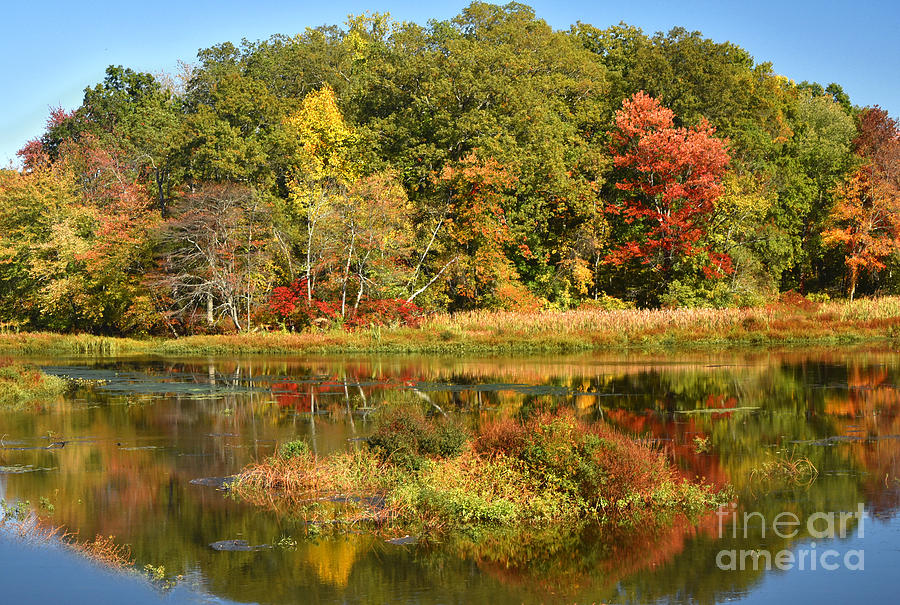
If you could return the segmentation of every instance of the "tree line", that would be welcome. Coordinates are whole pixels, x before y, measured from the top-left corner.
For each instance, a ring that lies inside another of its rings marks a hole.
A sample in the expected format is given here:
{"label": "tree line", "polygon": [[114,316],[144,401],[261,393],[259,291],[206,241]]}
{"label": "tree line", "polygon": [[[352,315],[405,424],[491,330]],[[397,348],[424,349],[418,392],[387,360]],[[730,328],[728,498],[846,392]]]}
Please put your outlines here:
{"label": "tree line", "polygon": [[86,89],[81,107],[51,112],[45,132],[20,150],[22,168],[0,171],[0,321],[29,329],[129,334],[246,330],[277,326],[299,329],[316,322],[356,325],[409,321],[424,310],[756,305],[791,290],[820,297],[894,292],[900,239],[900,139],[897,122],[879,107],[855,107],[839,85],[790,81],[731,42],[718,43],[680,27],[650,36],[626,23],[602,29],[581,22],[564,31],[555,31],[523,4],[499,6],[475,2],[449,21],[399,23],[380,13],[352,17],[342,26],[323,26],[295,35],[204,48],[179,74],[150,74],[112,65],[101,83]]}

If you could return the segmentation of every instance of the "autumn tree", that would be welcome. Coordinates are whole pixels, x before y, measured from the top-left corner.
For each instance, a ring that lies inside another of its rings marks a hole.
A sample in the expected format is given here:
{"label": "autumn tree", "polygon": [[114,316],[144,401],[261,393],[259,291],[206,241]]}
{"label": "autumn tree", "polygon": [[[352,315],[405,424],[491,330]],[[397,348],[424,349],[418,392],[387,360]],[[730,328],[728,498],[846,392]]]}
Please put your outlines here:
{"label": "autumn tree", "polygon": [[[437,179],[450,201],[447,233],[450,243],[441,273],[451,266],[451,282],[461,306],[482,306],[506,308],[525,307],[536,304],[519,281],[519,275],[507,252],[508,248],[516,249],[507,220],[504,204],[516,182],[515,176],[494,158],[482,159],[473,151],[457,164],[445,166]],[[523,244],[517,250],[521,255],[529,252]]]}
{"label": "autumn tree", "polygon": [[615,118],[615,129],[610,133],[618,179],[615,185],[622,197],[609,207],[610,213],[620,218],[623,228],[623,241],[606,256],[606,263],[621,265],[636,261],[652,269],[654,283],[649,286],[657,292],[685,266],[685,261],[703,255],[702,269],[706,277],[715,277],[731,271],[730,257],[712,250],[703,242],[717,199],[721,192],[721,180],[729,160],[724,142],[714,137],[714,128],[704,121],[693,127],[674,127],[673,113],[645,93],[641,92],[624,101]]}
{"label": "autumn tree", "polygon": [[91,331],[115,334],[145,332],[153,328],[153,309],[141,280],[151,260],[151,234],[159,221],[146,190],[119,171],[116,161],[107,151],[87,145],[65,150],[65,161],[42,165],[24,173],[9,171],[4,174],[0,188],[0,297],[9,319],[15,319],[32,328],[65,331]]}
{"label": "autumn tree", "polygon": [[860,273],[865,271],[874,272],[885,268],[885,259],[900,251],[900,191],[881,180],[873,177],[870,167],[865,167],[856,172],[837,192],[835,205],[829,216],[830,227],[822,233],[826,245],[842,248],[845,254],[845,263],[848,269],[849,291],[850,300],[854,298]]}
{"label": "autumn tree", "polygon": [[[182,174],[178,153],[182,140],[182,117],[179,111],[179,102],[154,76],[119,66],[109,66],[103,82],[85,89],[82,105],[72,112],[54,111],[45,134],[31,145],[38,146],[48,159],[55,161],[65,154],[65,147],[84,145],[86,140],[92,140],[94,147],[115,150],[120,169],[129,171],[132,179],[143,187],[155,202],[156,208],[163,217],[176,193]],[[26,156],[32,152],[25,148]],[[30,160],[25,157],[26,168]]]}
{"label": "autumn tree", "polygon": [[[317,297],[337,301],[341,318],[355,314],[366,295],[398,297],[403,291],[402,284],[408,265],[407,258],[412,248],[411,210],[406,193],[394,172],[389,170],[371,171],[365,165],[359,143],[360,135],[346,121],[337,104],[334,90],[327,85],[306,95],[297,110],[284,119],[284,148],[290,150],[287,214],[295,224],[294,230],[303,258],[305,281],[304,292],[310,302]],[[298,231],[295,223],[303,225]]]}
{"label": "autumn tree", "polygon": [[856,152],[866,162],[845,183],[838,187],[835,197],[835,204],[828,217],[828,228],[823,233],[824,242],[831,247],[840,247],[844,252],[848,275],[850,300],[855,295],[860,274],[864,272],[876,272],[886,267],[886,260],[900,251],[900,133],[896,120],[891,119],[886,112],[877,107],[865,110],[860,116],[858,134],[854,142]]}
{"label": "autumn tree", "polygon": [[284,118],[284,147],[289,151],[288,196],[285,210],[291,222],[302,223],[301,233],[297,234],[304,258],[304,270],[307,287],[306,292],[310,302],[315,296],[319,278],[326,273],[334,261],[336,241],[329,236],[335,232],[324,229],[328,222],[339,219],[337,215],[340,208],[348,204],[349,189],[360,174],[359,166],[354,160],[355,135],[345,121],[337,105],[333,88],[324,87],[305,96],[298,110]]}
{"label": "autumn tree", "polygon": [[168,313],[173,322],[191,328],[196,316],[204,317],[209,326],[224,317],[230,320],[237,331],[252,330],[255,310],[272,286],[268,258],[270,223],[267,203],[256,192],[237,184],[207,184],[185,197],[177,209],[176,215],[167,225],[161,236],[161,274],[156,280],[156,286],[164,288],[168,293],[169,308]]}
{"label": "autumn tree", "polygon": [[777,200],[777,194],[769,185],[765,179],[752,173],[729,170],[721,181],[721,194],[715,202],[715,209],[705,239],[713,249],[726,254],[731,260],[732,272],[723,279],[705,284],[714,296],[706,296],[709,302],[716,304],[751,306],[768,300],[775,296],[778,290],[777,280],[771,269],[772,265],[771,243],[776,229],[770,219],[771,212]]}
{"label": "autumn tree", "polygon": [[[365,294],[380,298],[399,298],[403,293],[403,284],[409,272],[408,259],[412,246],[412,227],[409,217],[410,209],[406,193],[392,172],[379,172],[357,180],[349,190],[348,203],[341,214],[341,241],[345,242],[344,249],[346,259],[341,287],[341,313],[345,316],[348,310],[348,288],[353,285],[356,291],[352,299],[352,310],[355,315]],[[410,295],[408,303],[416,297]]]}

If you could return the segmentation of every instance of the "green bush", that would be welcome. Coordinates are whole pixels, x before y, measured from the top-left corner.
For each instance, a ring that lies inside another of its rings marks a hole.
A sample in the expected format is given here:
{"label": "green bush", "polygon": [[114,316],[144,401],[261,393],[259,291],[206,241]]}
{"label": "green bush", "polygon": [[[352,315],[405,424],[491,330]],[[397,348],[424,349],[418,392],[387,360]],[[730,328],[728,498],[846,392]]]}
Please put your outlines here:
{"label": "green bush", "polygon": [[579,307],[583,309],[612,310],[620,310],[633,309],[635,306],[633,302],[624,300],[605,294],[604,294],[595,299],[586,299],[580,303]]}
{"label": "green bush", "polygon": [[456,421],[443,416],[437,417],[429,417],[416,405],[397,404],[381,410],[377,417],[374,430],[368,441],[369,446],[384,460],[390,460],[395,464],[415,470],[422,469],[425,457],[446,458],[453,458],[461,454],[469,436],[468,432]]}
{"label": "green bush", "polygon": [[825,303],[830,302],[831,298],[828,293],[823,292],[818,293],[810,293],[806,294],[806,297],[809,301],[817,303]]}
{"label": "green bush", "polygon": [[311,451],[308,443],[302,439],[298,439],[283,443],[282,443],[279,449],[279,454],[282,458],[287,459],[309,455]]}

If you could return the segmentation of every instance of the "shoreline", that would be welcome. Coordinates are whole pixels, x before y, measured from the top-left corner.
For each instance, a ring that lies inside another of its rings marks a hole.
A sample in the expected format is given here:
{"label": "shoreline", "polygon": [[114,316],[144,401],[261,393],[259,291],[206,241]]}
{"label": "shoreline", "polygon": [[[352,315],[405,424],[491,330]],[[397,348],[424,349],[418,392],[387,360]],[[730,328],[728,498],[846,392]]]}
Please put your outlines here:
{"label": "shoreline", "polygon": [[423,318],[419,326],[373,327],[351,330],[336,327],[322,332],[257,332],[234,334],[185,336],[178,338],[139,338],[38,332],[0,333],[0,354],[60,354],[93,356],[156,355],[344,354],[458,354],[567,353],[626,350],[687,349],[702,348],[720,350],[735,347],[825,345],[844,345],[887,342],[900,338],[900,296],[845,302],[813,303],[791,306],[778,304],[744,309],[577,310],[560,312],[521,313],[476,311],[454,314],[440,314]]}

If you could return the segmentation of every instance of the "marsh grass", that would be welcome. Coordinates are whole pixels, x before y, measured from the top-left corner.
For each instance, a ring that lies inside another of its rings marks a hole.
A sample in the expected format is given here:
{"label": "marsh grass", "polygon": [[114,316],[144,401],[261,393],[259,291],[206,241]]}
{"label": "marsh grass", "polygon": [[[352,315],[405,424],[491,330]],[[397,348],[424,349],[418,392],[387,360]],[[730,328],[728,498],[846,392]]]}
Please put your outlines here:
{"label": "marsh grass", "polygon": [[49,400],[53,399],[66,391],[69,384],[62,378],[45,374],[36,368],[18,364],[6,364],[0,363],[0,407],[14,408],[31,403]]}
{"label": "marsh grass", "polygon": [[776,485],[784,485],[807,486],[812,484],[818,476],[818,470],[809,458],[798,455],[795,451],[788,454],[777,454],[751,470],[751,479],[757,487],[770,488]]}
{"label": "marsh grass", "polygon": [[93,539],[85,540],[78,540],[76,536],[70,536],[68,541],[65,537],[69,534],[64,534],[63,538],[70,548],[86,557],[107,567],[118,569],[128,569],[134,566],[134,559],[129,546],[116,543],[114,536],[96,535]]}
{"label": "marsh grass", "polygon": [[321,457],[307,450],[292,456],[278,455],[250,466],[240,474],[232,489],[234,496],[299,517],[311,524],[344,530],[348,524],[362,524],[375,529],[438,537],[457,531],[478,531],[488,528],[522,528],[583,522],[633,524],[680,514],[693,516],[723,503],[728,495],[678,477],[660,450],[641,444],[603,424],[587,424],[568,412],[540,413],[529,419],[489,422],[475,433],[442,416],[428,416],[411,406],[389,408],[380,412],[372,437],[366,446]]}
{"label": "marsh grass", "polygon": [[116,543],[114,536],[103,536],[99,534],[92,539],[79,539],[77,534],[68,532],[63,527],[54,525],[29,510],[27,502],[20,502],[13,505],[3,504],[4,515],[0,522],[0,527],[9,530],[20,538],[39,544],[47,544],[55,542],[72,551],[105,567],[120,570],[128,570],[135,564],[129,546]]}
{"label": "marsh grass", "polygon": [[416,327],[406,326],[329,330],[292,333],[274,331],[245,334],[189,336],[175,339],[137,339],[39,333],[0,333],[0,349],[21,354],[59,354],[93,356],[140,354],[180,355],[201,354],[383,352],[509,352],[572,351],[624,347],[650,348],[683,345],[725,346],[743,344],[760,344],[857,342],[900,337],[900,297],[814,302],[797,295],[784,296],[777,302],[762,307],[711,309],[603,309],[589,306],[567,311],[510,312],[496,311],[472,311],[452,314],[440,313],[424,316]]}

